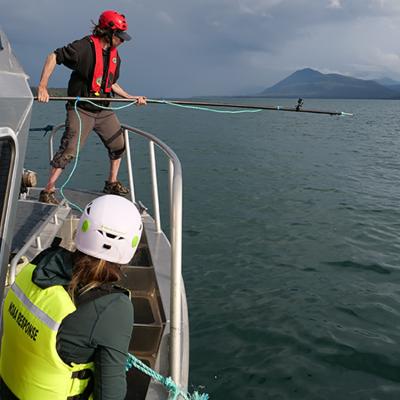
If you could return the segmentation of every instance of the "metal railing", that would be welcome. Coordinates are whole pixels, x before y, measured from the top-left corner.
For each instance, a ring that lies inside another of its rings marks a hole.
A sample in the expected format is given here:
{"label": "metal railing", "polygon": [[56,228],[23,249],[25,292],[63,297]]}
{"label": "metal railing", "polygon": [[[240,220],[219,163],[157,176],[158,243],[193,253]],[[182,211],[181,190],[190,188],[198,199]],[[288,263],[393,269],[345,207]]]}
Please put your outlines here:
{"label": "metal railing", "polygon": [[[125,140],[127,167],[129,184],[132,201],[135,201],[135,189],[132,166],[131,152],[129,142],[129,131],[147,139],[149,143],[149,152],[151,175],[153,205],[155,226],[158,234],[162,233],[160,214],[159,197],[157,175],[157,167],[155,153],[155,144],[166,155],[169,161],[169,172],[170,228],[171,262],[170,311],[170,329],[171,333],[170,348],[170,374],[172,378],[176,383],[180,384],[181,368],[181,297],[182,287],[181,283],[182,263],[182,170],[180,161],[174,151],[157,137],[149,133],[139,129],[122,124]],[[51,160],[54,154],[53,147],[53,139],[58,130],[64,127],[66,124],[59,124],[52,129],[49,139],[49,155]]]}

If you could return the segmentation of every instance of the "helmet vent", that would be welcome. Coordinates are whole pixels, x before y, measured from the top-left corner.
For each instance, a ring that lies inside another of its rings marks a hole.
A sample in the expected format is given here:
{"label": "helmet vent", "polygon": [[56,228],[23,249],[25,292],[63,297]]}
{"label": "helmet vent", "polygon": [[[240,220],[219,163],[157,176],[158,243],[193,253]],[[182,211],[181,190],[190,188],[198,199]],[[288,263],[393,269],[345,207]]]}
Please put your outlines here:
{"label": "helmet vent", "polygon": [[107,249],[107,250],[111,249],[111,245],[105,244],[103,244],[103,248]]}
{"label": "helmet vent", "polygon": [[85,210],[88,216],[89,215],[90,215],[91,206],[93,202],[93,201],[89,203],[88,203],[86,207],[86,210]]}
{"label": "helmet vent", "polygon": [[114,239],[118,236],[107,232],[101,231],[103,230],[98,230],[98,232],[104,236],[108,237],[109,238]]}

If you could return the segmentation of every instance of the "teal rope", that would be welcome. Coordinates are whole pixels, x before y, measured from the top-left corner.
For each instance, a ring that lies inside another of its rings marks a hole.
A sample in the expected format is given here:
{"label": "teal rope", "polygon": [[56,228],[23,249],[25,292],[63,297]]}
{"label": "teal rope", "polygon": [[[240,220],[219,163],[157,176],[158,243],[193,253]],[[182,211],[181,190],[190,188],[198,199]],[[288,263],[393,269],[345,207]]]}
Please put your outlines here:
{"label": "teal rope", "polygon": [[171,101],[164,100],[160,100],[148,99],[155,103],[165,104],[182,108],[185,108],[197,110],[213,112],[218,113],[230,114],[249,113],[253,113],[263,111],[260,109],[255,109],[233,110],[226,110],[214,109],[207,107],[194,106],[188,105],[178,104]]}
{"label": "teal rope", "polygon": [[184,400],[208,400],[209,398],[208,394],[205,393],[201,394],[196,391],[191,394],[182,391],[174,381],[171,377],[165,377],[152,369],[145,364],[140,360],[133,355],[128,352],[128,357],[126,367],[126,371],[134,367],[164,385],[170,394],[168,400],[177,400],[180,395]]}
{"label": "teal rope", "polygon": [[113,110],[118,110],[129,107],[135,104],[136,102],[129,103],[125,105],[118,107],[105,107],[95,103],[89,100],[81,100],[80,97],[77,97],[74,104],[74,110],[77,116],[79,123],[79,129],[78,140],[75,159],[73,167],[69,175],[66,180],[63,184],[60,189],[60,193],[62,197],[68,204],[82,213],[83,211],[78,205],[72,202],[65,196],[64,191],[65,186],[67,185],[75,172],[78,162],[80,151],[80,146],[82,130],[82,121],[78,110],[77,105],[79,101],[84,101],[91,104],[96,106],[99,108]]}
{"label": "teal rope", "polygon": [[[74,105],[74,110],[77,116],[79,123],[79,130],[77,147],[75,159],[74,164],[72,170],[66,180],[63,184],[60,189],[60,193],[63,199],[71,206],[81,212],[84,212],[78,205],[72,202],[66,197],[64,193],[64,189],[71,179],[77,167],[79,157],[82,128],[82,121],[78,110],[77,105],[79,101],[89,103],[99,108],[107,110],[120,110],[131,106],[137,103],[136,100],[123,106],[115,107],[108,106],[110,107],[103,106],[89,100],[85,99],[81,99],[77,96]],[[224,110],[214,109],[207,107],[203,107],[187,105],[177,104],[171,101],[163,100],[156,100],[152,99],[151,102],[165,104],[178,107],[211,112],[229,114],[249,113],[253,113],[263,111],[260,109],[256,109],[234,110]]]}
{"label": "teal rope", "polygon": [[74,110],[77,115],[79,122],[79,130],[77,147],[75,161],[72,170],[66,180],[61,187],[60,190],[61,195],[69,205],[73,207],[83,213],[83,210],[76,204],[68,200],[66,196],[64,194],[64,187],[68,184],[74,173],[77,167],[79,157],[82,128],[82,121],[79,113],[77,109],[77,104],[79,100],[79,96],[75,102],[74,106]]}
{"label": "teal rope", "polygon": [[[89,103],[99,108],[107,110],[120,110],[131,106],[136,104],[138,102],[135,100],[132,102],[118,107],[104,106],[101,105],[86,99],[80,99],[78,96],[77,99],[75,103],[75,106],[78,101],[85,102]],[[112,98],[110,98],[110,101],[112,101]]]}
{"label": "teal rope", "polygon": [[[131,354],[128,354],[128,357],[126,367],[126,371],[127,371],[134,366],[141,371],[164,385],[170,394],[169,396],[169,400],[177,400],[180,395],[185,400],[208,400],[209,398],[208,394],[199,394],[196,390],[193,394],[189,394],[182,391],[172,379],[171,377],[165,377],[152,369]],[[78,101],[84,101],[103,109],[119,110],[133,105],[137,102],[133,102],[119,107],[105,107],[97,104],[89,100],[81,100],[77,96],[74,106],[74,110],[77,115],[79,123],[79,130],[76,154],[75,161],[72,170],[60,189],[60,193],[67,203],[81,212],[84,212],[78,205],[68,200],[64,193],[64,187],[68,184],[76,169],[79,158],[82,127],[82,121],[77,107]],[[260,111],[259,109],[254,111]]]}

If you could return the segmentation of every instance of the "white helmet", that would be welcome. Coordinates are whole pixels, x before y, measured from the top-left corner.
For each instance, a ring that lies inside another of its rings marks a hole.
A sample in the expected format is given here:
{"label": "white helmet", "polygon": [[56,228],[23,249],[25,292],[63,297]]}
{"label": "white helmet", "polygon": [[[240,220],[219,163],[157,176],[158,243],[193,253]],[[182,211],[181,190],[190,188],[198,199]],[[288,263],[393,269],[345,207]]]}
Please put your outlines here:
{"label": "white helmet", "polygon": [[140,214],[136,206],[128,200],[122,197],[114,195],[106,195],[95,199],[87,205],[79,221],[76,236],[76,245],[77,249],[84,253],[97,258],[120,264],[127,264],[132,258],[138,246],[142,232],[143,227]]}

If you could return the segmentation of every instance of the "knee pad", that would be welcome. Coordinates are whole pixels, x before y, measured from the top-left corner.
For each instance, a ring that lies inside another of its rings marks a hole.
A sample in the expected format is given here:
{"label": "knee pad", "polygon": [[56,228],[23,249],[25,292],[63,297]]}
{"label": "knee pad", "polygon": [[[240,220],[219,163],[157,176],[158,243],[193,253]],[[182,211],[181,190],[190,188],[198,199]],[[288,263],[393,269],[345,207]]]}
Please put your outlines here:
{"label": "knee pad", "polygon": [[125,145],[122,149],[118,150],[109,150],[109,157],[111,160],[115,160],[121,158],[125,152]]}

